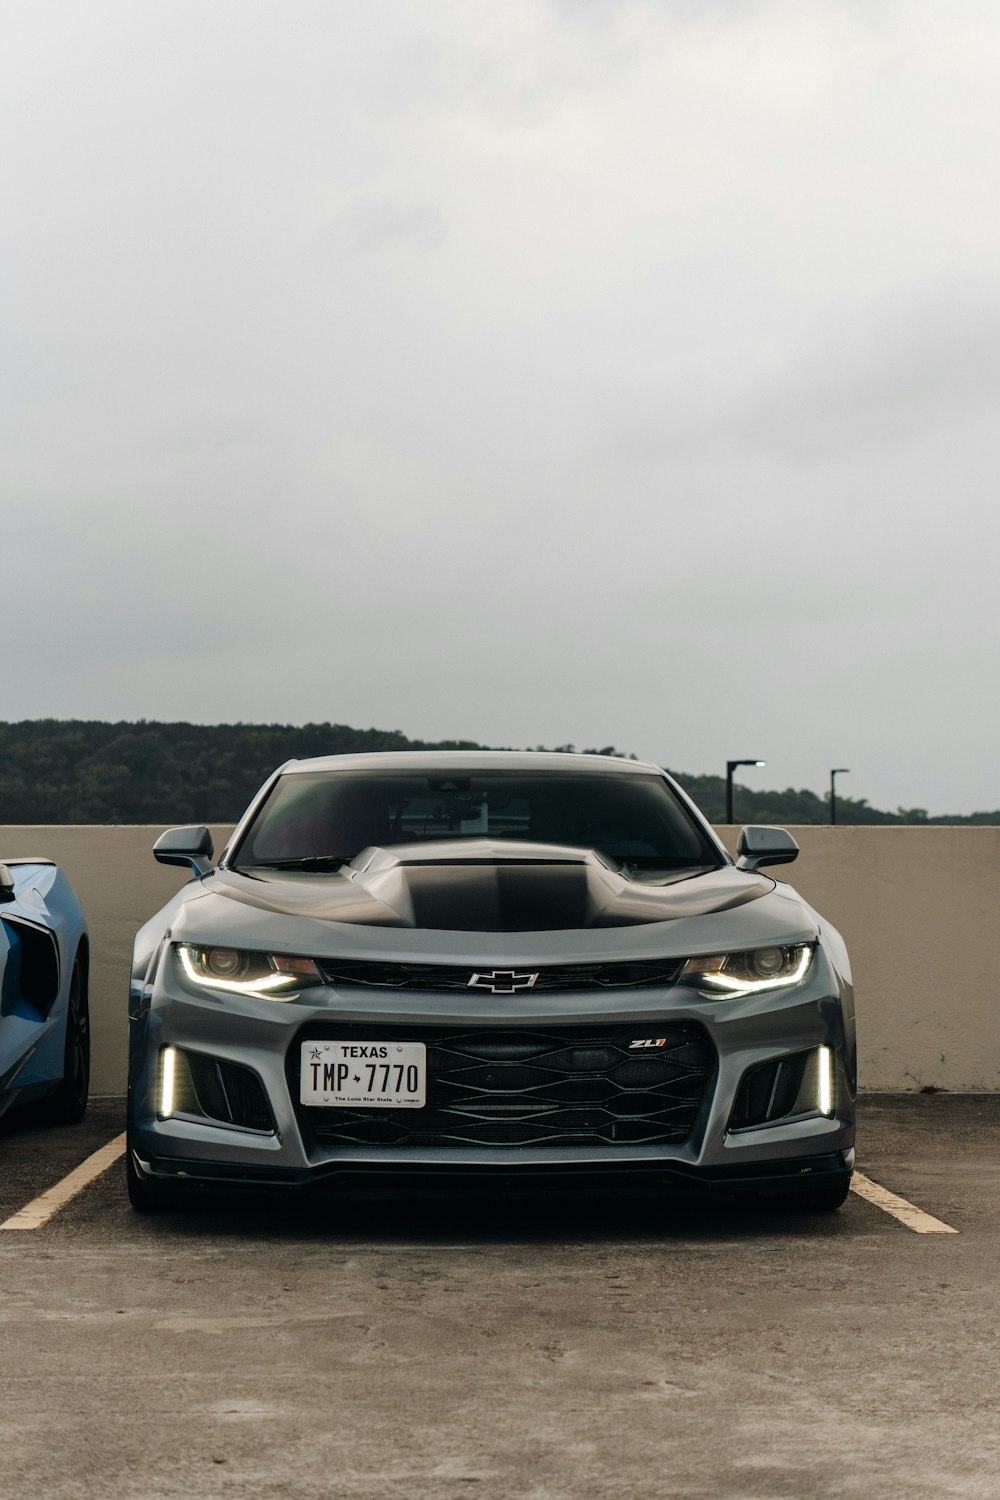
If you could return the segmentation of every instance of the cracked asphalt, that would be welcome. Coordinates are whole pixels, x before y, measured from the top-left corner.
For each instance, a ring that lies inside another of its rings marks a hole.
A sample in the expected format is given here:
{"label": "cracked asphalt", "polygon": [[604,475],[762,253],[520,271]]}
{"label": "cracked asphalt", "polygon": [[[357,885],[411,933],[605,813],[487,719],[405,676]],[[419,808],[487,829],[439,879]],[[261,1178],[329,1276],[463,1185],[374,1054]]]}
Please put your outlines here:
{"label": "cracked asphalt", "polygon": [[[784,1211],[640,1203],[245,1203],[139,1218],[127,1207],[120,1161],[41,1229],[0,1234],[0,1419],[5,1493],[57,1500],[299,1497],[303,1500],[421,1499],[473,1495],[539,1500],[792,1497],[929,1500],[1000,1495],[1000,1348],[996,1270],[1000,1200],[1000,1099],[996,1096],[866,1097],[861,1108],[859,1168],[959,1231],[957,1235],[917,1235],[855,1194],[837,1215],[803,1218]],[[122,1131],[124,1103],[97,1099],[80,1128],[44,1131],[11,1114],[0,1125],[0,1215],[9,1216]]]}

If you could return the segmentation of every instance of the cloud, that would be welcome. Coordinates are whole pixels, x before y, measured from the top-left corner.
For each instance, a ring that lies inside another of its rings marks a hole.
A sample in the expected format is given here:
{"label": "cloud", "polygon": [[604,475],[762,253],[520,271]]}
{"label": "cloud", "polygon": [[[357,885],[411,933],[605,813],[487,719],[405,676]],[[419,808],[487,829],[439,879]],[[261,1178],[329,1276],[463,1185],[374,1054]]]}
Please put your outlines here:
{"label": "cloud", "polygon": [[1000,212],[995,191],[995,6],[834,0],[538,0],[357,3],[52,1],[18,8],[0,67],[0,187],[7,212],[0,252],[0,419],[5,427],[0,536],[5,575],[5,714],[342,720],[509,743],[612,743],[692,770],[717,765],[751,739],[781,784],[822,785],[831,753],[873,803],[963,807],[993,802],[1000,709],[982,686],[992,668],[1000,318]]}
{"label": "cloud", "polygon": [[992,283],[924,286],[851,309],[835,318],[823,312],[782,360],[770,359],[734,370],[722,361],[708,368],[669,372],[654,396],[655,377],[650,379],[611,441],[617,454],[662,463],[707,452],[768,455],[781,462],[840,465],[847,456],[877,448],[900,450],[922,446],[939,433],[960,433],[993,421],[1000,392],[1000,302]]}
{"label": "cloud", "polygon": [[425,201],[395,201],[391,199],[359,199],[345,206],[334,214],[324,232],[324,238],[338,250],[353,255],[368,255],[397,250],[427,253],[440,247],[447,239],[448,229],[444,216],[433,204]]}

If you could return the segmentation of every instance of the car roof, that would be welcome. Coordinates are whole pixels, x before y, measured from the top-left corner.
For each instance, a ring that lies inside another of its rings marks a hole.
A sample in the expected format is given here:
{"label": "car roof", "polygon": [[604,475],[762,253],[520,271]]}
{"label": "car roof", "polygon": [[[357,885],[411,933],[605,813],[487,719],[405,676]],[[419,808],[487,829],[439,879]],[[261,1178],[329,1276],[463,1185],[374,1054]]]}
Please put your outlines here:
{"label": "car roof", "polygon": [[639,774],[664,776],[663,769],[655,764],[617,757],[577,753],[537,751],[453,751],[377,752],[334,755],[287,761],[278,772],[289,774],[342,771],[376,770],[381,773],[434,771],[443,770],[472,773],[493,771],[582,773],[617,776]]}

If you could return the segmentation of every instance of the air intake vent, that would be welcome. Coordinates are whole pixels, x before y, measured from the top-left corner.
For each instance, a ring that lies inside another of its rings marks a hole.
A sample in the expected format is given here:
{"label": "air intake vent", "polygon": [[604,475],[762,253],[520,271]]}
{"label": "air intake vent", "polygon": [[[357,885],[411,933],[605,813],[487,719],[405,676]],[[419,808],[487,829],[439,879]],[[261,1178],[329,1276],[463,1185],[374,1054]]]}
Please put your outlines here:
{"label": "air intake vent", "polygon": [[256,1074],[248,1068],[204,1054],[176,1048],[177,1075],[173,1114],[187,1114],[212,1119],[244,1129],[273,1133],[274,1123],[263,1087]]}
{"label": "air intake vent", "polygon": [[3,973],[0,994],[0,1014],[22,1015],[32,1019],[47,1017],[59,993],[59,958],[56,940],[52,932],[21,917],[3,916],[8,946],[7,958]]}
{"label": "air intake vent", "polygon": [[741,1081],[729,1126],[731,1132],[776,1122],[792,1116],[816,1112],[818,1105],[817,1048],[763,1063],[748,1071]]}

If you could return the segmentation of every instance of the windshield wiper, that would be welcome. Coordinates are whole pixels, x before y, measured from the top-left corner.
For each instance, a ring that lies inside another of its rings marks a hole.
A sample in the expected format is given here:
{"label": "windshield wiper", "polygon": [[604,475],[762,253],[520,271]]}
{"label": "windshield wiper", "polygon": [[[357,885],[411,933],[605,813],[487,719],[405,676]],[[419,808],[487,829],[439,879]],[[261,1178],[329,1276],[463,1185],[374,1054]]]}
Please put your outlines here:
{"label": "windshield wiper", "polygon": [[259,861],[252,865],[237,866],[238,869],[270,868],[277,869],[297,869],[321,871],[338,869],[352,860],[355,856],[351,855],[318,854],[305,857],[272,859]]}

